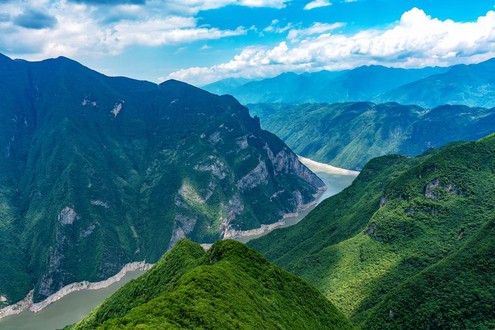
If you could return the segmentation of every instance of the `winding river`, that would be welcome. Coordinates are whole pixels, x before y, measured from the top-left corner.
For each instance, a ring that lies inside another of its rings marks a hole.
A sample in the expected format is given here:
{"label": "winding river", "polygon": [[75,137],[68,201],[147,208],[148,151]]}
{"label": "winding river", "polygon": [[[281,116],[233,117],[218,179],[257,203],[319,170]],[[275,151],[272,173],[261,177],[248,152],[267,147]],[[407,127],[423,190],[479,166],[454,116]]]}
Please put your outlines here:
{"label": "winding river", "polygon": [[[28,311],[23,312],[18,315],[10,316],[0,319],[0,330],[47,330],[60,329],[69,324],[77,322],[89,313],[93,308],[102,303],[105,299],[131,280],[143,275],[144,271],[134,271],[128,273],[119,281],[105,288],[97,290],[84,290],[71,293],[50,305],[39,312],[35,313]],[[317,204],[323,200],[338,193],[350,185],[359,172],[350,171],[315,162],[309,159],[300,157],[301,161],[321,178],[327,186],[327,190],[318,198]],[[287,227],[295,224],[307,215],[316,205],[292,217],[285,218],[283,224],[277,228]],[[236,239],[242,242],[246,242],[264,235],[274,229],[270,229],[254,235],[237,237]]]}

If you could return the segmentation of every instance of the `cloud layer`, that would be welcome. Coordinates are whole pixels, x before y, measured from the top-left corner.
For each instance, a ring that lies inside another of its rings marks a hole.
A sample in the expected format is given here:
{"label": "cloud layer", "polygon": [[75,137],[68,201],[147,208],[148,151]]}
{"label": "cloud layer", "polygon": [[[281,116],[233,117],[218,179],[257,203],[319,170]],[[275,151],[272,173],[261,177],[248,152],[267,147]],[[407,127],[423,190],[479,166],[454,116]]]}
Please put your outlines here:
{"label": "cloud layer", "polygon": [[240,26],[234,29],[227,30],[209,26],[199,26],[195,17],[199,11],[219,8],[230,5],[250,7],[265,7],[282,8],[288,0],[112,0],[32,0],[30,1],[8,1],[0,2],[0,51],[5,52],[9,55],[34,60],[63,55],[71,57],[82,56],[114,55],[122,52],[130,46],[160,46],[194,42],[200,40],[209,40],[246,34],[247,30]]}
{"label": "cloud layer", "polygon": [[262,47],[249,47],[244,49],[230,61],[209,67],[194,67],[174,72],[169,77],[195,83],[199,85],[229,77],[245,77],[249,78],[273,76],[288,71],[310,71],[348,69],[363,65],[378,64],[395,67],[447,66],[459,63],[472,63],[495,57],[495,12],[491,11],[473,22],[457,22],[450,20],[441,20],[428,16],[424,11],[414,8],[403,14],[399,21],[386,29],[371,29],[348,35],[331,32],[340,27],[339,23],[333,25],[316,23],[307,29],[290,30],[287,35],[287,39],[270,49]]}

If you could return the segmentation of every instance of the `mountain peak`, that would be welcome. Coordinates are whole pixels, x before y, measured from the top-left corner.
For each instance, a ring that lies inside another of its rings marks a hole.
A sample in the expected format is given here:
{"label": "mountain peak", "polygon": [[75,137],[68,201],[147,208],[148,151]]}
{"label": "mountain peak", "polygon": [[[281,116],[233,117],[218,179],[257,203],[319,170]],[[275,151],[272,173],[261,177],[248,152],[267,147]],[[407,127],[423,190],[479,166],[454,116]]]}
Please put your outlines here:
{"label": "mountain peak", "polygon": [[93,311],[90,315],[72,327],[72,329],[93,329],[99,327],[119,327],[124,324],[130,328],[146,327],[155,328],[202,328],[237,329],[252,328],[343,329],[352,329],[352,326],[345,316],[339,311],[315,289],[300,279],[274,265],[262,256],[241,243],[231,240],[217,242],[206,252],[196,243],[181,241],[161,259],[159,263],[140,278],[126,285]]}

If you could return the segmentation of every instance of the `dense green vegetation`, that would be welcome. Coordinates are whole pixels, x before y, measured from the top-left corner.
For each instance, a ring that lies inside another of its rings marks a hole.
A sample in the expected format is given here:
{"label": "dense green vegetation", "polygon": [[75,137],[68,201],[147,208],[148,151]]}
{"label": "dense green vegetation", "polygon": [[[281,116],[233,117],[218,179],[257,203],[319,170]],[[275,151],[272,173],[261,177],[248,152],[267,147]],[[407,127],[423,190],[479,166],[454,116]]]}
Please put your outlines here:
{"label": "dense green vegetation", "polygon": [[297,210],[301,203],[308,203],[322,183],[317,177],[299,163],[295,154],[277,137],[261,129],[258,120],[250,117],[247,109],[230,96],[219,97],[177,81],[168,81],[160,85],[123,78],[112,78],[102,75],[66,58],[61,58],[31,63],[0,56],[0,239],[5,252],[0,255],[0,295],[7,297],[9,304],[20,300],[34,287],[37,302],[65,285],[83,280],[98,281],[115,274],[128,262],[145,260],[155,263],[179,238],[186,237],[202,242],[213,242],[222,236],[227,229],[250,229],[279,220],[283,214]]}
{"label": "dense green vegetation", "polygon": [[300,279],[279,268],[241,243],[230,240],[216,242],[206,253],[198,244],[182,239],[146,274],[126,285],[108,299],[88,316],[69,329],[226,329],[352,329],[351,323],[332,304],[315,289]]}
{"label": "dense green vegetation", "polygon": [[299,74],[291,73],[284,73],[278,76],[257,81],[247,81],[241,78],[237,79],[226,79],[202,87],[206,90],[219,95],[228,94],[232,95],[243,104],[256,103],[294,103],[299,104],[303,103],[324,102],[331,103],[342,102],[369,101],[381,94],[405,84],[413,82],[431,75],[445,72],[447,68],[400,69],[377,66],[363,66],[352,70],[348,70],[332,72],[326,71]]}
{"label": "dense green vegetation", "polygon": [[360,169],[372,158],[388,154],[397,153],[413,156],[420,154],[428,149],[441,146],[448,142],[460,140],[466,141],[475,140],[492,133],[495,126],[495,109],[475,108],[464,106],[442,106],[432,109],[424,109],[416,106],[393,103],[376,104],[367,102],[357,103],[287,105],[289,104],[253,104],[248,106],[252,114],[260,117],[263,128],[275,133],[282,139],[297,153],[303,156],[340,167],[355,169]]}
{"label": "dense green vegetation", "polygon": [[293,227],[277,230],[248,244],[282,267],[301,276],[317,287],[341,310],[364,329],[433,329],[437,328],[460,329],[490,329],[495,327],[493,308],[495,301],[494,280],[495,256],[492,252],[495,245],[494,227],[495,211],[495,134],[476,142],[456,143],[415,158],[385,156],[371,160],[352,185],[341,193],[323,202],[301,222]]}

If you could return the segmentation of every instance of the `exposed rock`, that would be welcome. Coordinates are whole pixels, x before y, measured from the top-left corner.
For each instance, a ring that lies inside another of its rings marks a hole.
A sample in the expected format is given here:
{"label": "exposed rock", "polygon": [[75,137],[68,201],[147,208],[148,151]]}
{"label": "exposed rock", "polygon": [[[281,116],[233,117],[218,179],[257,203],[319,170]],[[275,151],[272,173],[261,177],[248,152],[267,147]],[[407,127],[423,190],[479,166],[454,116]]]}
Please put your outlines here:
{"label": "exposed rock", "polygon": [[215,145],[220,142],[224,142],[223,141],[221,137],[221,133],[220,132],[216,132],[211,135],[210,136],[208,141],[213,145]]}
{"label": "exposed rock", "polygon": [[114,107],[111,112],[114,116],[115,117],[117,117],[123,108],[124,101],[120,101],[115,104]]}
{"label": "exposed rock", "polygon": [[85,238],[92,234],[97,225],[94,224],[92,224],[89,226],[80,233],[80,237],[83,238]]}
{"label": "exposed rock", "polygon": [[268,184],[268,178],[269,174],[265,162],[262,160],[260,160],[258,165],[251,171],[242,178],[237,182],[237,187],[244,191],[251,189],[258,186],[262,184]]}
{"label": "exposed rock", "polygon": [[205,200],[201,197],[189,183],[185,182],[184,182],[179,190],[178,195],[181,196],[184,201],[188,204],[193,204],[197,203],[201,204],[205,204]]}
{"label": "exposed rock", "polygon": [[437,200],[439,195],[434,192],[434,189],[438,187],[440,183],[440,180],[437,178],[427,184],[424,189],[424,195],[425,197],[433,200]]}
{"label": "exposed rock", "polygon": [[388,201],[388,197],[387,196],[383,196],[380,200],[380,207],[384,207]]}
{"label": "exposed rock", "polygon": [[180,214],[176,214],[174,218],[174,227],[171,239],[169,243],[169,249],[171,249],[180,239],[185,238],[189,233],[193,231],[197,221],[197,218]]}
{"label": "exposed rock", "polygon": [[292,192],[295,208],[296,211],[300,211],[303,207],[304,203],[303,197],[300,191],[295,190],[295,191]]}
{"label": "exposed rock", "polygon": [[376,223],[372,222],[368,225],[368,227],[365,232],[365,234],[369,236],[373,239],[378,241],[382,240],[381,239],[377,233]]}
{"label": "exposed rock", "polygon": [[296,155],[285,148],[284,148],[275,156],[269,146],[265,144],[264,148],[267,153],[267,155],[274,167],[275,175],[277,175],[281,173],[285,174],[293,172],[299,177],[309,183],[313,186],[317,188],[325,186],[324,182],[303,164],[300,161]]}
{"label": "exposed rock", "polygon": [[244,211],[244,205],[239,195],[235,194],[229,201],[227,206],[225,207],[226,209],[227,216],[221,224],[223,232],[222,233],[222,239],[226,239],[234,237],[236,230],[230,225],[235,218]]}
{"label": "exposed rock", "polygon": [[106,202],[99,200],[91,200],[90,202],[92,205],[101,206],[107,209],[109,208],[109,206]]}
{"label": "exposed rock", "polygon": [[196,217],[187,216],[180,214],[176,214],[174,218],[175,222],[181,227],[185,234],[192,232],[197,221]]}
{"label": "exposed rock", "polygon": [[248,137],[247,136],[244,136],[237,138],[235,141],[240,150],[242,150],[247,149],[249,145],[248,141]]}
{"label": "exposed rock", "polygon": [[72,224],[77,218],[77,213],[71,208],[67,206],[63,209],[62,209],[58,217],[59,222],[63,225],[65,225]]}
{"label": "exposed rock", "polygon": [[229,224],[234,220],[237,215],[241,214],[244,210],[244,205],[239,195],[235,194],[229,201],[228,203],[227,220],[228,224]]}
{"label": "exposed rock", "polygon": [[279,195],[285,192],[285,190],[280,190],[274,193],[270,196],[270,201],[274,201],[272,200],[278,198]]}
{"label": "exposed rock", "polygon": [[445,183],[447,184],[442,184],[440,178],[436,178],[424,186],[424,196],[429,199],[436,200],[440,199],[442,196],[442,189],[444,193],[445,192],[456,195],[464,195],[465,193],[463,190],[457,187],[451,182]]}
{"label": "exposed rock", "polygon": [[226,177],[227,169],[226,165],[219,159],[217,157],[209,155],[207,159],[196,165],[194,167],[195,170],[202,171],[204,172],[207,171],[211,172],[214,176],[221,180],[225,178]]}

